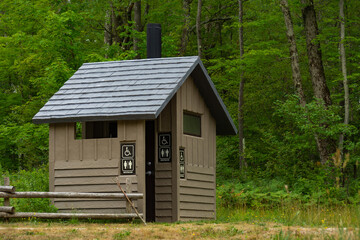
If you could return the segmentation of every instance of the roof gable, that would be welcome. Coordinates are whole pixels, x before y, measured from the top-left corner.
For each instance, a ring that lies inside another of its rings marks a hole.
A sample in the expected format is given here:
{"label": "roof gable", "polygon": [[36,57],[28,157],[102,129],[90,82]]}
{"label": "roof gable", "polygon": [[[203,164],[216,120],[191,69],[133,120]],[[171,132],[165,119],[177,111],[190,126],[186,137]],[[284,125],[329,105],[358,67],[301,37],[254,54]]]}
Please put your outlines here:
{"label": "roof gable", "polygon": [[217,134],[226,135],[236,133],[236,128],[202,63],[199,57],[158,58],[134,60],[90,63],[85,63],[78,70],[49,100],[33,118],[33,123],[48,123],[105,120],[115,120],[156,119],[187,78],[192,75],[199,90],[217,123]]}

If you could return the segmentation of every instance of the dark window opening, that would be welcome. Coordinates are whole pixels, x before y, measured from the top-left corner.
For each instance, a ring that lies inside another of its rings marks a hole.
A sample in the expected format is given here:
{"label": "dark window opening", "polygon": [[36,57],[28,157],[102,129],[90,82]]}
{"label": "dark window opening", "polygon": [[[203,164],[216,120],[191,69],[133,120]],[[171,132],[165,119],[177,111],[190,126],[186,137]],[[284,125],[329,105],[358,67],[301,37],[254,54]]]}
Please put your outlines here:
{"label": "dark window opening", "polygon": [[97,121],[95,122],[75,123],[75,138],[78,139],[86,139],[107,138],[117,138],[117,121]]}
{"label": "dark window opening", "polygon": [[183,114],[183,133],[186,134],[200,137],[201,135],[201,116],[193,113],[185,112]]}

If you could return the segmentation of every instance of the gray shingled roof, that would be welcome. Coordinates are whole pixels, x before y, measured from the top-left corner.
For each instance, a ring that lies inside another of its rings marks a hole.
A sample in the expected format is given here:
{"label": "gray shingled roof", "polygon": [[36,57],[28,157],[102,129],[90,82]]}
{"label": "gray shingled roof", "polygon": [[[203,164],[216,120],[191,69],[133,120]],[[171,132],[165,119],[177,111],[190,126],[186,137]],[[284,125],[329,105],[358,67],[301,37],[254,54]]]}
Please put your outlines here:
{"label": "gray shingled roof", "polygon": [[105,120],[115,120],[156,119],[190,74],[192,75],[199,90],[217,123],[217,134],[223,135],[236,134],[236,128],[202,63],[198,57],[176,57],[174,58],[158,58],[134,60],[88,63],[83,64],[78,70],[49,100],[33,118],[33,123],[48,123]]}

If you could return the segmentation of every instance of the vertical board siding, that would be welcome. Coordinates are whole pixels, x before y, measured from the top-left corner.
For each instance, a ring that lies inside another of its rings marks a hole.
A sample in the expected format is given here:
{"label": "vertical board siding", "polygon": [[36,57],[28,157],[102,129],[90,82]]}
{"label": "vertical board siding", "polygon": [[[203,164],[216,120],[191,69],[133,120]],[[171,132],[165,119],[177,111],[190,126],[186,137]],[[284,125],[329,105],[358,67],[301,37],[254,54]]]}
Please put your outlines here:
{"label": "vertical board siding", "polygon": [[55,164],[55,124],[49,124],[49,191],[54,191],[54,184],[55,172],[54,168]]}
{"label": "vertical board siding", "polygon": [[[177,147],[185,147],[185,179],[180,179],[179,200],[180,198],[179,209],[179,220],[183,221],[205,219],[214,219],[216,214],[216,182],[215,178],[216,146],[216,123],[198,90],[192,78],[190,76],[185,82],[178,92],[180,98],[178,107],[181,114],[178,118],[180,128],[177,130],[181,137]],[[183,134],[183,110],[196,113],[201,115],[201,137],[192,136]]]}
{"label": "vertical board siding", "polygon": [[[158,133],[165,132],[171,132],[172,123],[171,108],[171,102],[167,105],[159,116],[156,122],[157,128],[156,135],[155,166],[155,221],[160,222],[172,222],[172,212],[171,212],[173,205],[173,191],[172,180],[173,176],[172,171],[172,167],[171,163],[158,163]],[[172,133],[172,142],[175,136]]]}
{"label": "vertical board siding", "polygon": [[[50,191],[67,192],[121,193],[120,190],[114,181],[115,177],[119,177],[123,189],[125,189],[126,178],[131,178],[132,183],[131,188],[132,192],[139,192],[144,193],[144,177],[139,181],[137,176],[145,176],[144,160],[145,154],[145,121],[140,120],[138,121],[118,121],[118,138],[90,139],[75,139],[75,134],[74,123],[64,123],[50,124],[50,136],[49,154],[50,170],[49,174],[50,180]],[[126,208],[125,199],[118,200],[80,199],[53,199],[55,205],[59,210],[59,212],[73,212],[106,213],[118,213],[125,212]],[[136,175],[119,176],[120,172],[120,144],[127,141],[136,142]],[[134,200],[139,212],[143,212],[144,206],[144,200]]]}

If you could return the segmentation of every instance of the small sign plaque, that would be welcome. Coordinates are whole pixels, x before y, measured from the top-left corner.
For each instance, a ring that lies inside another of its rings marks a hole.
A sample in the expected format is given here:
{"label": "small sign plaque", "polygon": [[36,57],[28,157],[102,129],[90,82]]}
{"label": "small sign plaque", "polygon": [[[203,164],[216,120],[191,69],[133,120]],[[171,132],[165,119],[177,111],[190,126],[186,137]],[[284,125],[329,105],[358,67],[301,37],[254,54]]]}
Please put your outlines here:
{"label": "small sign plaque", "polygon": [[134,154],[135,144],[122,144],[121,149],[122,147],[122,158],[134,158]]}
{"label": "small sign plaque", "polygon": [[135,143],[127,143],[125,144],[121,144],[121,174],[124,175],[131,175],[135,174]]}
{"label": "small sign plaque", "polygon": [[159,133],[158,140],[159,151],[158,152],[158,158],[159,162],[171,162],[171,133]]}
{"label": "small sign plaque", "polygon": [[180,170],[180,177],[181,179],[185,179],[185,150],[184,148],[180,148],[179,152],[179,156]]}

